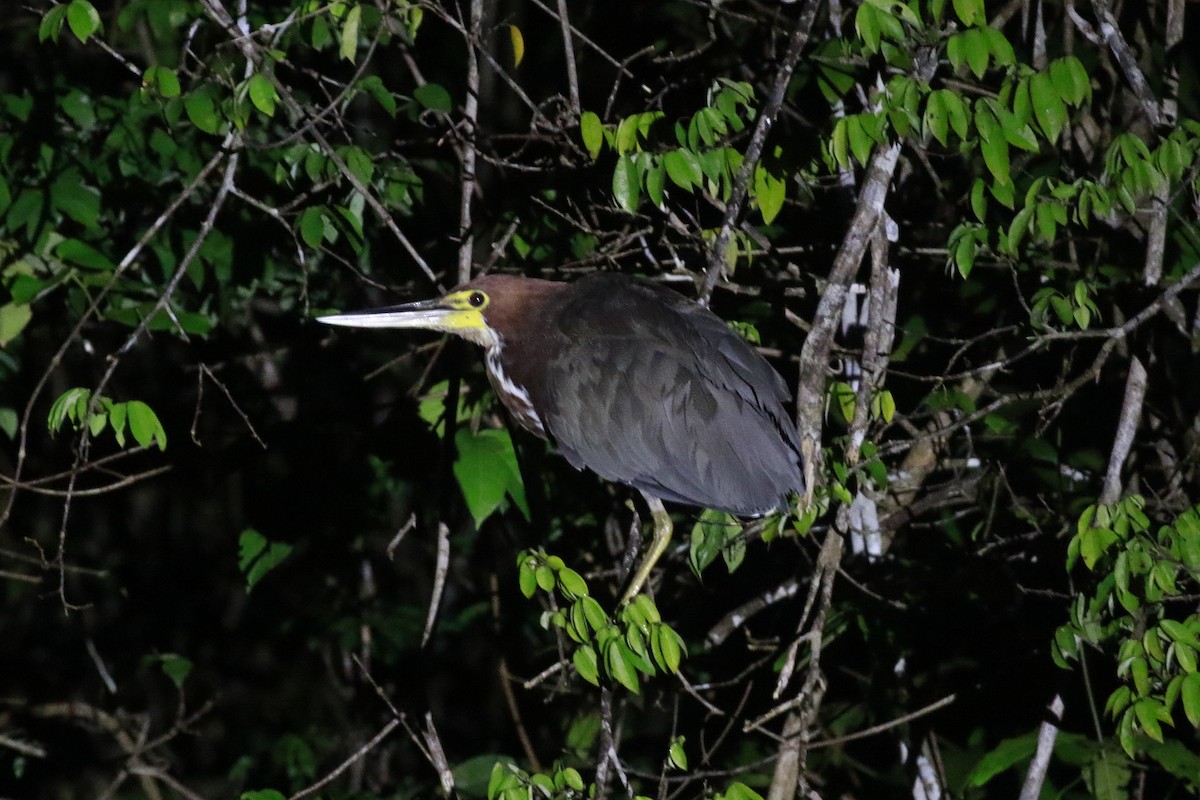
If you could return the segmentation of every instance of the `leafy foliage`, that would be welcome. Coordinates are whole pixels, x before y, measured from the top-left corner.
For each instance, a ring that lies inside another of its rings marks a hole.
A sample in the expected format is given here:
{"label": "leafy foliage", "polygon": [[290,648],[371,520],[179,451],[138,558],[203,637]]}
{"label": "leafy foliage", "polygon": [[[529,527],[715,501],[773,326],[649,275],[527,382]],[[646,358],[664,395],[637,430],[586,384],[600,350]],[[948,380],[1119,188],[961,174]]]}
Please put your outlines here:
{"label": "leafy foliage", "polygon": [[[746,800],[764,795],[909,796],[1013,797],[1024,780],[1051,697],[1066,704],[1041,793],[1061,798],[1169,797],[1197,790],[1200,659],[1196,350],[1200,114],[1193,13],[1173,2],[1005,5],[974,0],[872,0],[840,5],[781,4],[601,3],[499,5],[471,18],[473,4],[39,0],[10,12],[0,73],[0,441],[0,576],[6,591],[0,771],[13,796],[208,795],[270,800],[320,784],[328,797],[423,797],[454,787],[461,797],[699,796]],[[571,469],[530,436],[509,430],[475,355],[420,335],[333,334],[307,322],[315,314],[429,296],[484,268],[558,279],[601,268],[644,274],[684,290],[717,282],[711,306],[760,344],[801,400],[811,494],[792,517],[737,523],[717,513],[673,508],[680,536],[642,597],[613,609],[636,549],[628,492]],[[870,256],[845,265],[858,240],[871,242]],[[797,764],[786,787],[775,764]]]}

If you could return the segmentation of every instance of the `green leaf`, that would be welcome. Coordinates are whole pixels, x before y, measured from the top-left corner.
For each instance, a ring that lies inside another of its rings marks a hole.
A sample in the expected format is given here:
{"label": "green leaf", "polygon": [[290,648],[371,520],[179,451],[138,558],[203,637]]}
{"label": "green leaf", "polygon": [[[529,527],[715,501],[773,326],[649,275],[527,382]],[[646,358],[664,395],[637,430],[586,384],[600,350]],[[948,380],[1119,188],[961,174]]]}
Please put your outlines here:
{"label": "green leaf", "polygon": [[755,182],[754,195],[762,216],[764,224],[771,224],[782,208],[784,203],[786,186],[785,181],[770,174],[766,169],[759,165],[755,171]]}
{"label": "green leaf", "polygon": [[603,128],[600,118],[594,112],[588,111],[581,114],[580,125],[581,137],[585,148],[593,161],[597,159],[603,144]]}
{"label": "green leaf", "polygon": [[678,736],[672,740],[668,753],[668,760],[670,765],[680,770],[688,770],[688,761],[684,748],[685,736]]}
{"label": "green leaf", "polygon": [[949,118],[947,113],[945,95],[950,94],[947,90],[938,90],[931,93],[928,98],[923,119],[924,128],[927,135],[932,135],[941,145],[946,146],[948,141]]}
{"label": "green leaf", "polygon": [[85,414],[91,395],[91,391],[81,387],[74,387],[63,392],[52,405],[48,414],[47,421],[48,430],[53,433],[57,433],[68,419],[77,424],[81,414]]}
{"label": "green leaf", "polygon": [[865,115],[857,114],[847,118],[847,133],[850,149],[856,160],[861,164],[865,166],[869,159],[873,141],[865,125]]}
{"label": "green leaf", "polygon": [[836,166],[845,169],[850,166],[849,143],[847,128],[847,119],[843,117],[836,122],[828,144],[829,154]]}
{"label": "green leaf", "polygon": [[1003,740],[977,762],[967,777],[967,786],[982,787],[993,778],[1017,765],[1027,762],[1035,753],[1037,741],[1035,731],[1018,737]]}
{"label": "green leaf", "polygon": [[1180,697],[1185,715],[1191,725],[1195,727],[1200,727],[1200,672],[1191,672],[1183,677],[1180,689]]}
{"label": "green leaf", "polygon": [[612,189],[614,197],[621,208],[630,213],[634,212],[638,205],[640,187],[636,165],[628,154],[622,154],[618,159],[614,171]]}
{"label": "green leaf", "polygon": [[645,179],[647,196],[655,207],[661,208],[663,203],[664,195],[666,171],[664,166],[660,160],[647,170]]}
{"label": "green leaf", "polygon": [[727,789],[724,795],[724,800],[764,800],[761,796],[751,788],[740,782],[733,782]]}
{"label": "green leaf", "polygon": [[116,266],[107,256],[85,242],[75,239],[64,239],[55,249],[55,254],[64,261],[85,267],[110,272],[115,270]]}
{"label": "green leaf", "polygon": [[395,117],[397,112],[397,104],[395,96],[386,86],[378,75],[368,75],[360,80],[357,85],[358,89],[371,95],[389,116]]}
{"label": "green leaf", "polygon": [[701,513],[692,529],[689,562],[693,572],[699,577],[702,573],[722,552],[732,538],[736,538],[742,529],[728,513],[705,508]]}
{"label": "green leaf", "polygon": [[592,645],[584,644],[577,648],[572,656],[572,661],[581,678],[594,685],[599,686],[599,666],[596,652]]}
{"label": "green leaf", "polygon": [[217,114],[216,107],[212,98],[207,92],[195,92],[184,98],[184,110],[189,120],[204,133],[217,134],[221,126],[221,120]]}
{"label": "green leaf", "polygon": [[1031,100],[1035,117],[1046,138],[1052,143],[1056,141],[1067,121],[1066,109],[1050,77],[1043,72],[1032,76],[1029,83]]}
{"label": "green leaf", "polygon": [[617,638],[609,641],[604,650],[606,672],[619,683],[634,694],[640,694],[640,683],[637,672],[627,656],[629,651],[621,646],[623,642]]}
{"label": "green leaf", "polygon": [[57,43],[67,12],[68,4],[60,4],[51,7],[43,17],[39,27],[38,42],[43,42],[48,38]]}
{"label": "green leaf", "polygon": [[559,586],[568,599],[588,597],[589,593],[587,583],[577,572],[569,568],[564,568],[558,571],[557,577]]}
{"label": "green leaf", "polygon": [[54,207],[87,228],[95,228],[100,214],[100,191],[85,184],[79,171],[72,167],[60,173],[51,186],[50,193],[51,202]]}
{"label": "green leaf", "polygon": [[431,110],[448,114],[452,108],[452,101],[449,93],[441,84],[429,82],[417,87],[413,92],[413,98],[425,108]]}
{"label": "green leaf", "polygon": [[277,99],[276,89],[271,79],[262,73],[255,73],[248,81],[248,93],[252,103],[259,111],[269,117],[274,115]]}
{"label": "green leaf", "polygon": [[264,536],[253,529],[248,528],[242,532],[239,538],[239,568],[245,575],[248,593],[269,572],[281,563],[292,552],[292,545],[280,542],[269,542]]}
{"label": "green leaf", "polygon": [[239,570],[246,571],[252,561],[260,555],[268,544],[268,540],[254,529],[245,529],[239,537]]}
{"label": "green leaf", "polygon": [[966,139],[969,132],[969,121],[967,108],[962,98],[958,93],[948,90],[942,90],[943,106],[951,127],[959,139]]}
{"label": "green leaf", "polygon": [[356,4],[348,12],[343,23],[340,39],[339,55],[343,59],[354,62],[357,51],[362,10],[361,6]]}
{"label": "green leaf", "polygon": [[524,559],[519,567],[518,580],[519,578],[519,587],[522,593],[527,599],[532,598],[538,588],[536,569],[536,565],[532,559]]}
{"label": "green leaf", "polygon": [[270,789],[264,790],[255,790],[243,792],[240,796],[240,800],[286,800],[286,796],[276,790]]}
{"label": "green leaf", "polygon": [[983,0],[953,0],[952,4],[955,12],[964,25],[970,26],[975,25],[977,20],[981,23],[985,21],[984,5]]}
{"label": "green leaf", "polygon": [[301,215],[299,222],[299,230],[303,241],[310,247],[314,248],[320,246],[325,236],[326,228],[325,214],[326,210],[323,206],[309,206]]}
{"label": "green leaf", "polygon": [[614,138],[615,148],[619,154],[625,154],[637,149],[637,137],[640,119],[638,115],[634,115],[621,120],[617,127]]}
{"label": "green leaf", "polygon": [[1125,800],[1129,797],[1128,786],[1131,775],[1129,762],[1116,754],[1101,748],[1084,773],[1085,779],[1089,785],[1091,797],[1097,800]]}
{"label": "green leaf", "polygon": [[893,420],[896,409],[896,403],[893,395],[890,390],[884,390],[878,394],[880,405],[880,415],[884,421],[889,423]]}
{"label": "green leaf", "polygon": [[1009,163],[1009,145],[997,119],[984,102],[978,102],[975,109],[975,123],[981,139],[981,150],[987,167],[997,183],[1006,184],[1010,182]]}
{"label": "green leaf", "polygon": [[507,496],[528,520],[529,514],[524,487],[510,435],[507,430],[487,429],[474,433],[466,428],[459,428],[455,440],[458,456],[453,466],[453,471],[477,527],[500,508]]}
{"label": "green leaf", "polygon": [[133,438],[143,447],[149,447],[152,443],[157,445],[160,450],[165,450],[167,442],[165,431],[154,411],[144,402],[133,400],[126,403],[129,426]]}
{"label": "green leaf", "polygon": [[1161,726],[1163,708],[1160,702],[1151,698],[1144,698],[1134,703],[1132,709],[1139,725],[1144,733],[1156,742],[1163,742],[1163,737]]}
{"label": "green leaf", "polygon": [[665,671],[672,674],[678,673],[683,651],[683,641],[674,630],[665,624],[658,623],[654,630],[658,637],[658,644],[661,657],[660,662]]}
{"label": "green leaf", "polygon": [[352,146],[340,149],[341,155],[351,173],[364,185],[369,185],[374,175],[375,167],[373,160],[363,148],[356,146]]}
{"label": "green leaf", "polygon": [[966,41],[964,33],[957,33],[950,36],[946,45],[946,51],[947,57],[953,69],[956,73],[960,71],[962,66],[966,59]]}
{"label": "green leaf", "polygon": [[593,598],[589,596],[581,596],[577,602],[581,605],[581,607],[588,625],[593,631],[598,632],[610,625],[611,621],[598,602]]}
{"label": "green leaf", "polygon": [[866,51],[873,53],[878,52],[881,38],[881,26],[880,17],[883,13],[868,3],[864,3],[858,7],[855,17],[855,26],[856,32],[864,44]]}
{"label": "green leaf", "polygon": [[174,683],[176,687],[181,689],[185,680],[192,670],[193,664],[190,660],[177,654],[170,653],[158,656],[163,673]]}
{"label": "green leaf", "polygon": [[1200,650],[1200,639],[1182,623],[1175,620],[1167,619],[1163,619],[1158,625],[1169,637],[1175,641],[1186,645],[1196,650]]}
{"label": "green leaf", "polygon": [[30,305],[10,303],[0,306],[0,348],[5,347],[19,335],[29,322],[32,315]]}
{"label": "green leaf", "polygon": [[94,6],[87,0],[72,0],[66,11],[66,18],[68,26],[81,43],[86,44],[88,40],[101,26],[101,21],[98,13]]}
{"label": "green leaf", "polygon": [[1015,63],[1015,54],[1011,44],[1001,31],[989,26],[978,29],[982,32],[995,63],[1000,66],[1009,66]]}
{"label": "green leaf", "polygon": [[847,383],[840,381],[834,381],[830,387],[830,391],[844,420],[848,423],[853,422],[856,402],[856,396],[852,387]]}
{"label": "green leaf", "polygon": [[668,175],[674,183],[685,190],[690,191],[693,185],[701,183],[704,175],[698,158],[694,152],[686,149],[678,149],[667,152],[663,157],[663,164]]}
{"label": "green leaf", "polygon": [[979,222],[984,222],[986,217],[987,203],[985,192],[986,184],[981,178],[976,178],[973,183],[970,194],[970,205],[973,213]]}
{"label": "green leaf", "polygon": [[977,29],[967,30],[962,36],[963,40],[963,50],[968,66],[976,78],[982,78],[988,67],[990,52],[987,41],[981,30]]}
{"label": "green leaf", "polygon": [[1057,59],[1050,64],[1049,71],[1050,78],[1059,96],[1066,102],[1074,106],[1080,105],[1090,93],[1090,83],[1085,69],[1080,61],[1072,55],[1064,58]]}
{"label": "green leaf", "polygon": [[176,72],[168,66],[153,66],[145,70],[143,77],[143,86],[152,89],[161,97],[167,99],[178,97],[181,92],[181,86]]}

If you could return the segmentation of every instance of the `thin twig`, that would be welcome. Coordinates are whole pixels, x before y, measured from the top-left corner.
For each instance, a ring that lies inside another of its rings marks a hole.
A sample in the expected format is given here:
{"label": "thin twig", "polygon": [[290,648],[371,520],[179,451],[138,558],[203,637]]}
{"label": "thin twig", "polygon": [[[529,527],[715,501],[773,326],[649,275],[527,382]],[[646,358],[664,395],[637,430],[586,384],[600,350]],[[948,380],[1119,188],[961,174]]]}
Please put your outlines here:
{"label": "thin twig", "polygon": [[464,104],[462,146],[461,150],[459,246],[458,255],[458,283],[464,283],[471,278],[474,253],[474,236],[472,228],[472,198],[477,191],[476,172],[480,75],[476,44],[482,45],[483,39],[481,33],[483,9],[481,0],[471,0],[469,26],[470,36],[466,37],[467,63],[467,84]]}
{"label": "thin twig", "polygon": [[751,180],[759,163],[766,140],[782,106],[786,91],[802,51],[806,44],[821,0],[806,0],[789,40],[788,47],[776,73],[770,93],[759,115],[742,163],[734,180],[729,200],[726,205],[721,226],[708,253],[708,265],[699,297],[700,302],[706,305],[719,278],[726,268],[726,251],[736,221],[740,215],[748,193]]}
{"label": "thin twig", "polygon": [[571,109],[576,118],[580,117],[581,109],[576,62],[566,0],[557,0],[557,14],[561,28],[563,41]]}
{"label": "thin twig", "polygon": [[449,562],[449,529],[443,521],[438,523],[437,556],[433,585],[421,646],[425,648],[431,636],[444,591]]}
{"label": "thin twig", "polygon": [[373,738],[363,745],[348,758],[315,783],[291,795],[289,800],[298,800],[316,792],[334,780],[351,766],[361,759],[391,733],[395,728],[401,724],[400,720],[394,718],[387,723]]}

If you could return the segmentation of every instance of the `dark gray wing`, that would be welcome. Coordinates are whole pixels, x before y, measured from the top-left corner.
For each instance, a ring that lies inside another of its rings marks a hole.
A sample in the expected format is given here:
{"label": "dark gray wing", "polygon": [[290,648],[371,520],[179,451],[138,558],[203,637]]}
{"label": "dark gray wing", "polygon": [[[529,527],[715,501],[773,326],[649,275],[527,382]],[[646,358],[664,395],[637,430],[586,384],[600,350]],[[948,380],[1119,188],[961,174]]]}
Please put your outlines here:
{"label": "dark gray wing", "polygon": [[549,360],[546,385],[546,427],[561,451],[576,467],[586,467],[611,480],[625,483],[666,500],[753,516],[782,506],[787,493],[803,488],[798,439],[784,407],[789,397],[785,383],[763,358],[714,315],[667,289],[615,277],[592,281],[563,310],[559,322],[566,339]]}

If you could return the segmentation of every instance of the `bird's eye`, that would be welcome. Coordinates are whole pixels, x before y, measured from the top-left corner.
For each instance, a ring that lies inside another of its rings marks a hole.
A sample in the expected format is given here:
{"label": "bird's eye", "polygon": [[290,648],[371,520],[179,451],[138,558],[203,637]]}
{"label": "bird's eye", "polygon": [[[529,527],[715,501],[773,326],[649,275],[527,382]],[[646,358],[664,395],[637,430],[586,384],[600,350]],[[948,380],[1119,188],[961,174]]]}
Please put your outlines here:
{"label": "bird's eye", "polygon": [[481,308],[486,303],[486,297],[481,291],[472,291],[468,297],[468,304],[475,308]]}

